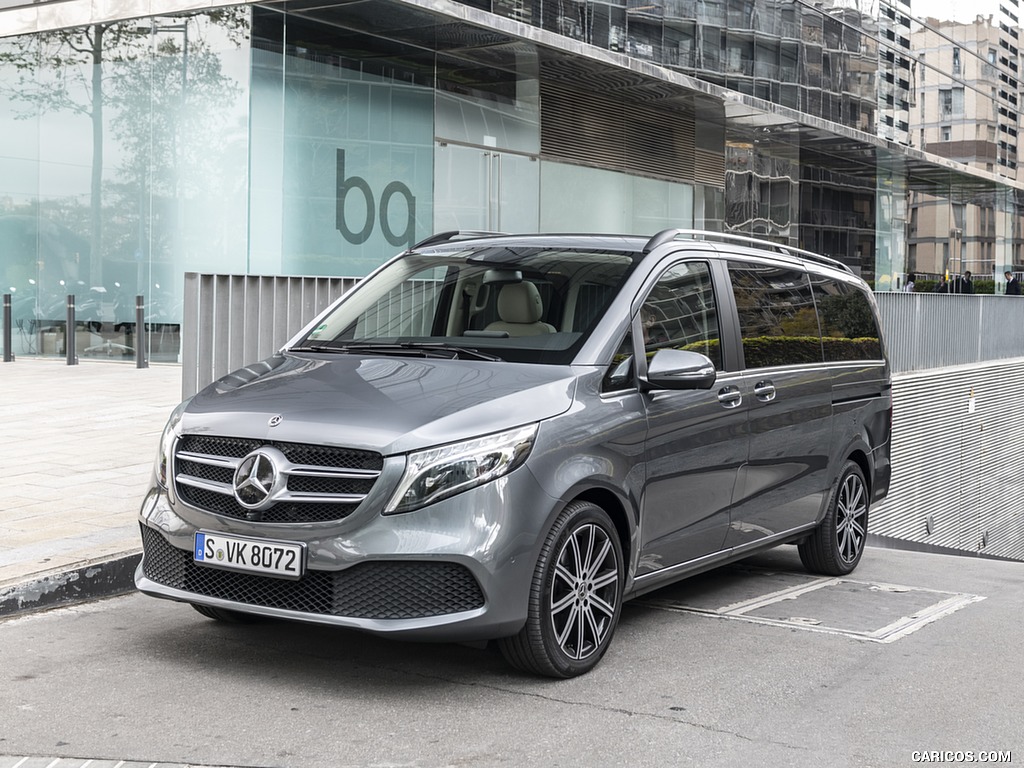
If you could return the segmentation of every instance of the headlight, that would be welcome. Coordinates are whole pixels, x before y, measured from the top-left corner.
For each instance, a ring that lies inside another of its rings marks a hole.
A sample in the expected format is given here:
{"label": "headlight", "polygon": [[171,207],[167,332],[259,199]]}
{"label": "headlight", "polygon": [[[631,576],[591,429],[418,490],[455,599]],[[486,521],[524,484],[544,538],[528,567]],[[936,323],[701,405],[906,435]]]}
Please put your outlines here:
{"label": "headlight", "polygon": [[507,474],[523,464],[531,450],[537,429],[537,424],[527,426],[488,436],[410,454],[403,477],[385,510],[385,514],[407,512],[478,486]]}
{"label": "headlight", "polygon": [[188,399],[177,406],[171,414],[161,436],[155,464],[155,474],[160,487],[167,488],[168,484],[168,476],[172,462],[172,454],[174,442],[176,435],[176,428],[188,403]]}

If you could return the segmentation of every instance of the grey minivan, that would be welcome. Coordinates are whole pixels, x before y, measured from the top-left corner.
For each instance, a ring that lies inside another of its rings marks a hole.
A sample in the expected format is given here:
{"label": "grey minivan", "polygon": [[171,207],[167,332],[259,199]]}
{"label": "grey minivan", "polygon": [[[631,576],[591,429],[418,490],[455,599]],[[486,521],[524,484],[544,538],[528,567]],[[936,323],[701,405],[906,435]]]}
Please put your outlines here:
{"label": "grey minivan", "polygon": [[445,233],[426,240],[378,268],[270,358],[219,379],[174,410],[161,439],[152,484],[140,511],[144,556],[134,579],[143,593],[190,603],[204,616],[229,622],[264,616],[329,624],[402,638],[442,641],[495,640],[510,664],[530,673],[567,678],[592,670],[609,647],[625,600],[779,544],[795,543],[805,568],[837,576],[855,569],[865,548],[869,507],[887,494],[890,478],[891,382],[875,302],[866,284],[838,262],[783,245],[715,233],[669,229],[652,237],[597,235],[505,235]]}

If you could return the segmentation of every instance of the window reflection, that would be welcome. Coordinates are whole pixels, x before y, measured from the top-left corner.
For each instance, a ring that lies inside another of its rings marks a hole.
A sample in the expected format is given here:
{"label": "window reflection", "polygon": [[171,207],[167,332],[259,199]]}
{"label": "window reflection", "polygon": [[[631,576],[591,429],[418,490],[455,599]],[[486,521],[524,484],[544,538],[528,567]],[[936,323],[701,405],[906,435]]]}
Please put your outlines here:
{"label": "window reflection", "polygon": [[[246,248],[244,224],[236,214],[245,207],[246,179],[237,172],[240,157],[244,168],[245,74],[248,8],[98,24],[0,40],[0,131],[9,149],[0,160],[0,248],[6,281],[19,295],[17,324],[24,353],[61,354],[66,343],[66,296],[75,295],[77,349],[80,356],[131,356],[139,343],[144,344],[149,360],[178,359],[183,275],[187,271],[208,268],[214,255],[225,272],[244,265]],[[145,297],[145,336],[135,328],[135,295]]]}

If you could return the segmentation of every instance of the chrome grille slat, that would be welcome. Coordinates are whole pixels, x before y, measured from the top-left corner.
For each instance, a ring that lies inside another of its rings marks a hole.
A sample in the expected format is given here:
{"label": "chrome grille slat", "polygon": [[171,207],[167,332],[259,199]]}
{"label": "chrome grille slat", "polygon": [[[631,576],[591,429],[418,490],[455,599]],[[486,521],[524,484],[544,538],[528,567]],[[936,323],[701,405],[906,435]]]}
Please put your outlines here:
{"label": "chrome grille slat", "polygon": [[218,456],[214,456],[184,451],[180,451],[177,453],[179,460],[190,461],[207,465],[235,470],[240,462],[241,457],[237,459],[231,459]]}
{"label": "chrome grille slat", "polygon": [[233,489],[231,485],[208,480],[188,475],[177,475],[177,482],[185,485],[231,496],[233,496]]}
{"label": "chrome grille slat", "polygon": [[290,465],[284,469],[289,475],[296,475],[316,477],[328,477],[340,479],[367,480],[375,479],[380,476],[380,471],[364,470],[338,469],[330,469],[305,465]]}
{"label": "chrome grille slat", "polygon": [[[366,498],[380,474],[384,458],[372,452],[325,446],[200,435],[185,435],[179,440],[175,454],[175,480],[179,498],[188,504],[212,513],[232,518],[266,523],[322,522],[345,519]],[[285,487],[275,494],[273,505],[257,511],[245,508],[235,498],[232,477],[245,456],[260,447],[273,447],[289,459],[279,469],[286,480]]]}

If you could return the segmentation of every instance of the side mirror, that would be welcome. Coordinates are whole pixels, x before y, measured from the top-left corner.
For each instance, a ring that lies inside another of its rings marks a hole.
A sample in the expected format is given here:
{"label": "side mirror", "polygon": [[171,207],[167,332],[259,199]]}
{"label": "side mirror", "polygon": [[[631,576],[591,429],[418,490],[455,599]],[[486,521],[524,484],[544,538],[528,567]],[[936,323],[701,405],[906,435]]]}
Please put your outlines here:
{"label": "side mirror", "polygon": [[709,389],[714,385],[717,375],[714,365],[708,357],[696,352],[668,348],[657,351],[649,362],[646,380],[654,388],[681,390],[698,389]]}

